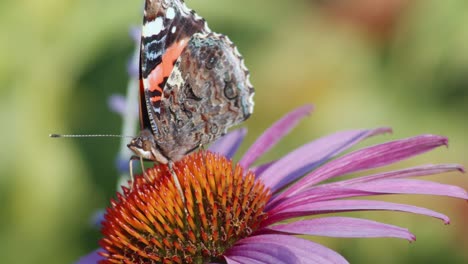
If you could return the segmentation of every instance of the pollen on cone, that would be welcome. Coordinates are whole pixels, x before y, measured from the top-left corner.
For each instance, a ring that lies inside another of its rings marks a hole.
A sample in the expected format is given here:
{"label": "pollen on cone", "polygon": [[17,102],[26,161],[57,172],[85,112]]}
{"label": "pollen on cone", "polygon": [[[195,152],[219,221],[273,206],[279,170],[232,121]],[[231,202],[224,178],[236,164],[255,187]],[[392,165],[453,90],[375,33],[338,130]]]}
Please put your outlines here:
{"label": "pollen on cone", "polygon": [[223,157],[207,151],[199,151],[174,164],[174,170],[181,184],[185,198],[185,204],[172,181],[171,175],[166,165],[158,165],[146,171],[146,176],[136,176],[131,189],[125,189],[123,194],[119,194],[106,213],[102,231],[104,236],[99,244],[107,251],[102,254],[106,259],[100,263],[203,263],[218,261],[224,251],[229,248],[237,241],[251,234],[267,216],[263,211],[266,204],[271,195],[269,190],[249,172],[245,173],[242,168]]}

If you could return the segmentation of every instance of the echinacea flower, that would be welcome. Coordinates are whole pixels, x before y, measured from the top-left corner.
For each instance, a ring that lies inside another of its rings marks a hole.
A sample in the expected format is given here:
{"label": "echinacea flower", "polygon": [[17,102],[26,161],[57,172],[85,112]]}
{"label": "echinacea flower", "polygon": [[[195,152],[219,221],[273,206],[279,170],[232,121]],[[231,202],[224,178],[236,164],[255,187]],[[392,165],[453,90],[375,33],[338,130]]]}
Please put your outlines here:
{"label": "echinacea flower", "polygon": [[367,147],[339,156],[343,152],[366,138],[388,132],[388,127],[369,130],[355,130],[339,132],[308,143],[277,160],[254,167],[254,162],[272,147],[306,115],[311,111],[311,106],[304,106],[288,114],[263,133],[236,164],[230,160],[236,152],[246,133],[244,129],[231,132],[211,146],[208,151],[200,151],[190,155],[175,164],[174,168],[183,190],[185,199],[181,198],[171,179],[171,175],[166,165],[158,165],[147,170],[144,176],[137,176],[131,188],[125,188],[107,210],[102,230],[101,248],[78,263],[94,263],[99,260],[103,263],[229,263],[348,263],[345,259],[335,251],[314,242],[295,235],[307,235],[337,237],[394,237],[413,241],[416,237],[404,228],[369,220],[350,217],[327,216],[328,213],[377,210],[406,212],[430,216],[449,224],[449,217],[425,208],[376,200],[352,199],[358,197],[390,194],[420,194],[446,196],[468,200],[468,193],[460,187],[416,179],[416,177],[452,171],[463,171],[462,166],[454,164],[425,165],[393,171],[384,172],[343,180],[327,181],[343,176],[391,164],[448,144],[445,137],[434,135],[422,135]]}

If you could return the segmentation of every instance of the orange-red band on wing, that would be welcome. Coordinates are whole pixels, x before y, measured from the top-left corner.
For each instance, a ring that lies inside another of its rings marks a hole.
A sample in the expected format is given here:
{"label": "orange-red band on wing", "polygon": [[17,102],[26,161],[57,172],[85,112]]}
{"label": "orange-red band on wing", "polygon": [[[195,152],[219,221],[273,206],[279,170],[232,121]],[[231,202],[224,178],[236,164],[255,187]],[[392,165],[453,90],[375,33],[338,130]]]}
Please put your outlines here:
{"label": "orange-red band on wing", "polygon": [[175,43],[166,50],[162,57],[161,63],[150,73],[148,77],[149,85],[148,89],[152,92],[158,91],[162,94],[165,82],[165,78],[168,78],[172,71],[174,66],[175,61],[178,59],[188,42],[187,39],[183,39]]}

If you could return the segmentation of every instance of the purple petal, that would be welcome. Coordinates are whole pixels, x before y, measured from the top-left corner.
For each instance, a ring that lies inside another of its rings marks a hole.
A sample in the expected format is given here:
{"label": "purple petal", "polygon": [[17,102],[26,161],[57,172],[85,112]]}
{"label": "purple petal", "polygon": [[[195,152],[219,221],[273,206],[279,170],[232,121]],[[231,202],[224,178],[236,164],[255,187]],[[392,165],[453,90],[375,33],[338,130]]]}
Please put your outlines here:
{"label": "purple petal", "polygon": [[432,195],[445,196],[464,199],[468,201],[468,193],[464,189],[457,186],[451,185],[442,184],[440,183],[427,181],[410,179],[391,179],[387,180],[383,180],[365,183],[356,184],[348,188],[352,188],[356,190],[370,192],[385,194],[419,194]]}
{"label": "purple petal", "polygon": [[295,110],[289,113],[281,119],[274,124],[263,133],[247,151],[244,156],[238,163],[245,169],[250,167],[253,162],[254,162],[262,155],[270,149],[284,136],[289,133],[292,128],[294,128],[301,119],[312,111],[313,107],[312,105],[306,105]]}
{"label": "purple petal", "polygon": [[239,147],[243,140],[247,132],[247,129],[243,128],[236,130],[229,133],[219,139],[212,144],[209,148],[210,151],[213,152],[221,154],[230,159],[234,156]]}
{"label": "purple petal", "polygon": [[283,210],[286,208],[298,205],[323,201],[333,200],[345,198],[356,197],[369,196],[377,194],[371,191],[367,191],[356,189],[351,188],[353,187],[343,187],[339,186],[325,187],[319,186],[312,189],[306,190],[299,193],[274,201],[270,201],[267,205],[265,211],[270,213]]}
{"label": "purple petal", "polygon": [[138,78],[139,74],[139,67],[138,60],[134,57],[135,55],[128,61],[127,66],[127,72],[129,75],[130,76],[134,78]]}
{"label": "purple petal", "polygon": [[319,139],[311,142],[293,151],[284,157],[274,163],[259,176],[270,189],[274,192],[327,161],[338,154],[365,139],[371,136],[388,132],[392,132],[390,128],[380,128],[372,130],[356,130],[339,132]]}
{"label": "purple petal", "polygon": [[363,183],[347,186],[319,186],[279,200],[275,202],[269,202],[265,210],[272,214],[290,207],[296,206],[309,203],[316,203],[322,201],[332,200],[345,198],[365,196],[393,194],[414,194],[435,195],[453,197],[468,200],[468,195],[466,191],[458,186],[448,185],[433,182],[407,179],[392,179],[388,180],[383,180],[367,183]]}
{"label": "purple petal", "polygon": [[300,180],[289,189],[280,195],[280,198],[285,197],[298,192],[311,186],[317,183],[328,179],[346,174],[379,167],[394,163],[401,160],[426,152],[442,145],[447,145],[447,138],[441,136],[431,135],[422,135],[414,137],[390,142],[362,149],[343,156],[324,165],[317,169]]}
{"label": "purple petal", "polygon": [[395,171],[385,172],[373,175],[360,177],[352,179],[326,184],[320,186],[349,186],[349,185],[386,179],[390,179],[414,177],[425,176],[430,175],[439,174],[452,171],[458,171],[464,173],[464,167],[458,164],[438,164],[434,165],[430,164],[429,165],[425,165],[398,170]]}
{"label": "purple petal", "polygon": [[241,245],[246,245],[248,246],[253,244],[262,243],[272,245],[278,245],[286,247],[294,253],[302,262],[299,263],[319,263],[323,264],[328,263],[334,263],[338,264],[343,263],[348,263],[343,257],[334,251],[330,249],[319,244],[317,244],[311,241],[299,238],[293,236],[277,234],[264,234],[250,237],[241,240],[232,248],[235,248]]}
{"label": "purple petal", "polygon": [[[108,99],[108,105],[111,110],[112,111],[116,113],[121,115],[125,115],[126,113],[127,110],[128,112],[126,99],[124,96],[117,94],[113,94],[115,95],[111,95]],[[138,108],[134,108],[136,109],[132,109],[134,115],[137,116],[138,116]]]}
{"label": "purple petal", "polygon": [[97,228],[101,228],[102,227],[102,223],[104,220],[105,211],[104,209],[100,209],[100,210],[95,211],[92,216],[90,220],[92,226]]}
{"label": "purple petal", "polygon": [[285,199],[277,200],[281,202],[276,202],[270,201],[267,208],[270,210],[280,210],[285,207],[287,208],[295,205],[321,201],[352,197],[383,194],[374,192],[371,188],[360,189],[353,187],[357,184],[389,179],[395,179],[408,177],[423,176],[458,170],[463,172],[463,167],[456,164],[440,164],[438,165],[427,165],[400,170],[388,172],[341,181],[325,184],[310,188],[310,189],[289,197]]}
{"label": "purple petal", "polygon": [[251,264],[268,264],[266,263],[261,261],[255,260],[254,259],[242,256],[237,256],[237,255],[227,259],[230,259],[231,261],[235,261],[234,263]]}
{"label": "purple petal", "polygon": [[239,262],[232,259],[228,257],[224,256],[224,260],[225,259],[227,264],[244,264],[241,262]]}
{"label": "purple petal", "polygon": [[250,171],[252,171],[255,175],[257,177],[262,174],[262,173],[276,162],[277,161],[273,161],[271,162],[265,163],[255,167],[251,168]]}
{"label": "purple petal", "polygon": [[456,170],[464,172],[463,167],[456,164],[441,164],[437,165],[427,165],[410,168],[402,170],[393,171],[341,181],[325,184],[311,188],[289,197],[270,201],[267,206],[266,210],[271,212],[275,211],[279,211],[284,208],[288,208],[292,206],[315,202],[343,198],[374,195],[384,194],[386,193],[376,193],[370,188],[359,190],[353,187],[356,184],[382,180],[383,179],[394,179],[419,176],[424,176],[442,173]]}
{"label": "purple petal", "polygon": [[243,244],[232,247],[226,255],[230,258],[234,260],[238,261],[242,263],[266,263],[264,264],[275,263],[281,264],[300,263],[299,259],[289,248],[284,245],[275,244],[271,243],[264,243],[256,242],[258,243]]}
{"label": "purple petal", "polygon": [[308,220],[303,220],[290,223],[272,226],[268,228],[269,230],[294,234],[315,235],[319,236],[356,238],[361,237],[365,238],[382,237],[392,237],[405,239],[413,242],[416,238],[406,229],[395,226],[364,219],[345,217],[327,217]]}
{"label": "purple petal", "polygon": [[331,213],[355,211],[372,211],[377,210],[394,211],[407,212],[429,216],[443,220],[445,224],[449,224],[449,218],[442,214],[428,209],[410,205],[400,204],[381,201],[367,200],[334,200],[332,201],[325,201],[313,203],[301,204],[297,204],[292,206],[286,207],[282,210],[273,212],[269,212],[270,215],[263,225],[265,226],[284,220],[297,217],[320,214]]}
{"label": "purple petal", "polygon": [[108,105],[111,110],[112,111],[121,115],[123,115],[126,111],[126,101],[125,97],[119,94],[112,94],[108,99]]}
{"label": "purple petal", "polygon": [[[127,71],[130,76],[134,78],[138,78],[139,76],[139,54],[138,50],[137,50],[127,64]],[[139,27],[131,27],[130,31],[130,35],[133,40],[135,42],[137,49],[140,45],[141,37],[141,28]]]}
{"label": "purple petal", "polygon": [[103,257],[97,253],[101,250],[99,249],[98,249],[83,257],[78,260],[75,264],[95,264],[99,262],[100,260],[104,260],[104,257]]}
{"label": "purple petal", "polygon": [[128,173],[130,169],[129,164],[129,157],[124,158],[119,156],[119,157],[116,158],[115,163],[116,167],[118,171],[124,173]]}
{"label": "purple petal", "polygon": [[141,36],[141,26],[132,26],[129,31],[129,34],[133,41],[138,44],[140,42]]}

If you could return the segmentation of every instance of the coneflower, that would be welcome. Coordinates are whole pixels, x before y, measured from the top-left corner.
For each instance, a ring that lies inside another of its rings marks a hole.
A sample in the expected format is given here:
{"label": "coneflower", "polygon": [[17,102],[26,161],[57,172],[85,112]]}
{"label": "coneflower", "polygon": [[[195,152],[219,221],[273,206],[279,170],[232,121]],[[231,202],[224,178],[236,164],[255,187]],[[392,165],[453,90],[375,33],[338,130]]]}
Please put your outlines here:
{"label": "coneflower", "polygon": [[388,132],[388,127],[369,130],[355,130],[339,132],[308,143],[277,160],[254,167],[254,162],[273,146],[296,125],[299,120],[311,111],[311,106],[304,106],[288,114],[263,133],[236,164],[230,160],[236,152],[246,133],[245,128],[232,132],[213,144],[208,150],[191,154],[175,164],[175,170],[183,189],[185,200],[181,198],[171,179],[170,174],[165,165],[158,165],[145,171],[147,176],[137,176],[131,188],[125,188],[107,210],[103,223],[101,248],[82,259],[78,263],[180,263],[348,263],[345,259],[335,251],[309,240],[295,237],[301,235],[337,237],[395,237],[413,241],[416,237],[405,228],[359,218],[327,216],[328,213],[373,210],[400,211],[435,217],[449,224],[449,217],[422,207],[373,200],[353,199],[359,197],[389,194],[419,194],[447,196],[468,200],[468,193],[460,187],[428,181],[413,179],[417,177],[452,171],[463,171],[462,166],[455,164],[426,165],[330,182],[327,180],[392,164],[447,144],[447,138],[435,135],[422,135],[372,146],[339,156],[343,152],[368,137]]}

